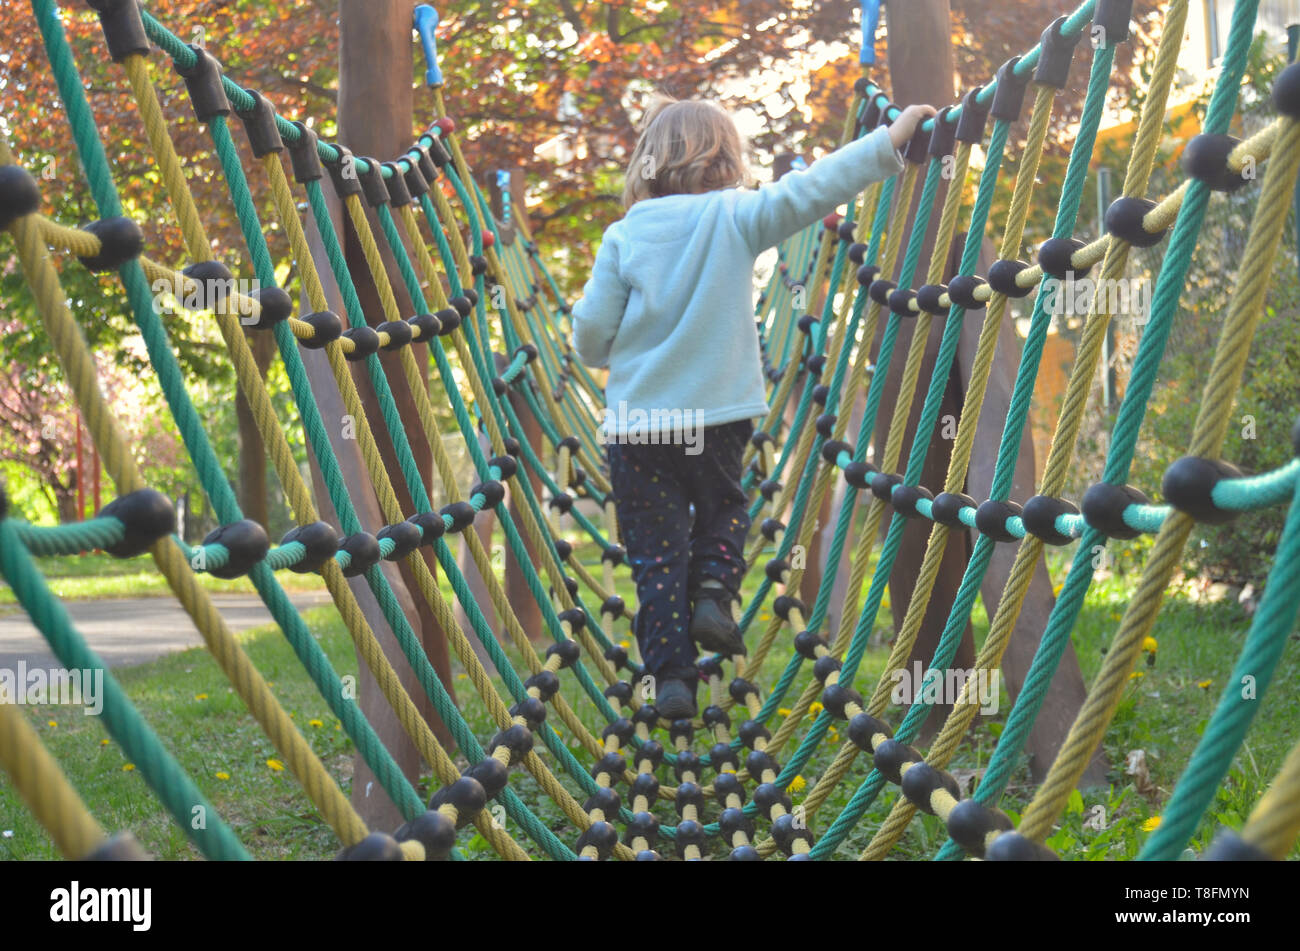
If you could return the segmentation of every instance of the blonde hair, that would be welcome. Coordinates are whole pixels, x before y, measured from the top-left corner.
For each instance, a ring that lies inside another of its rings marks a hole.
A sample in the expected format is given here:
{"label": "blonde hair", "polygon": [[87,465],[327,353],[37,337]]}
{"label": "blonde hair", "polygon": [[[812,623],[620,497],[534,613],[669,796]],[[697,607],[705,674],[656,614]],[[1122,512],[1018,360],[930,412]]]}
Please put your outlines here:
{"label": "blonde hair", "polygon": [[715,103],[698,100],[679,101],[666,97],[656,97],[643,115],[640,136],[629,161],[623,196],[624,207],[629,208],[644,199],[676,194],[696,194],[748,184],[748,174],[741,137],[731,117]]}

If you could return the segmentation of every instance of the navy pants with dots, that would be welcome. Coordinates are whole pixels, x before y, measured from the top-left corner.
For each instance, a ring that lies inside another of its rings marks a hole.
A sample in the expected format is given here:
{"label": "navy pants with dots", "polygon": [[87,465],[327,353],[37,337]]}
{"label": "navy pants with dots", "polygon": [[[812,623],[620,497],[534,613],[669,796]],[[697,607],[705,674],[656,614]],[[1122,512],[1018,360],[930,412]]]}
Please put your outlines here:
{"label": "navy pants with dots", "polygon": [[622,538],[637,589],[638,609],[633,626],[646,672],[660,679],[695,679],[697,650],[689,635],[690,600],[703,579],[715,579],[737,597],[745,569],[743,551],[750,521],[740,481],[743,452],[754,427],[750,420],[703,428],[699,454],[688,454],[688,444],[636,444],[629,441],[612,441],[607,445],[612,489]]}

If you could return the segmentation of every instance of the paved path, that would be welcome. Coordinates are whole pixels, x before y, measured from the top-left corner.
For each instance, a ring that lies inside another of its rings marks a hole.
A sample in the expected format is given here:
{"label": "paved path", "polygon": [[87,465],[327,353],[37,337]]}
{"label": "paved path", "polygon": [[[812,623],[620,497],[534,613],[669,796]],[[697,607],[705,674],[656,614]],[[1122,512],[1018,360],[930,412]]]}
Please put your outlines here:
{"label": "paved path", "polygon": [[[64,602],[76,628],[110,668],[143,663],[165,654],[203,645],[202,640],[189,616],[174,598],[145,598],[69,601]],[[0,615],[0,668],[13,669],[19,659],[26,660],[28,666],[58,666],[44,639],[23,611]],[[270,614],[259,597],[249,594],[213,594],[211,598],[231,628],[240,631],[271,622]],[[330,602],[326,591],[290,593],[290,600],[300,611]]]}

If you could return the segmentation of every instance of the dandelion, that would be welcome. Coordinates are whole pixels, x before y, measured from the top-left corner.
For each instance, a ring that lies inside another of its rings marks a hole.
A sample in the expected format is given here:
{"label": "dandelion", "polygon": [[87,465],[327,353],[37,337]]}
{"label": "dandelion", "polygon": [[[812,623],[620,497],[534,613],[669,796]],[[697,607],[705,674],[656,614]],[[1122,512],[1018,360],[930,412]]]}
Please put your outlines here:
{"label": "dandelion", "polygon": [[217,771],[215,775],[217,779],[225,781],[230,779],[230,773],[223,771]]}
{"label": "dandelion", "polygon": [[839,737],[837,729],[833,726],[828,729],[828,738],[833,742],[838,741]]}
{"label": "dandelion", "polygon": [[323,721],[317,718],[314,718],[308,721],[308,726],[315,728],[322,728],[324,724],[323,725]]}
{"label": "dandelion", "polygon": [[130,772],[135,770],[135,765],[131,763],[127,763],[122,767],[122,771],[126,772]]}
{"label": "dandelion", "polygon": [[100,746],[108,746],[110,742],[109,738],[104,738],[100,740]]}
{"label": "dandelion", "polygon": [[1213,683],[1213,679],[1205,679],[1197,682],[1197,686],[1202,689],[1208,689]]}
{"label": "dandelion", "polygon": [[804,789],[806,785],[806,781],[801,775],[797,775],[790,780],[789,790],[792,792],[798,792]]}
{"label": "dandelion", "polygon": [[1145,675],[1143,671],[1132,671],[1129,675],[1130,680],[1142,679]]}
{"label": "dandelion", "polygon": [[1162,819],[1159,815],[1148,818],[1144,821],[1142,827],[1143,831],[1151,832],[1160,827]]}
{"label": "dandelion", "polygon": [[203,701],[208,699],[208,693],[199,693],[194,696],[195,701]]}
{"label": "dandelion", "polygon": [[57,720],[51,719],[47,721],[49,727],[57,727],[58,725]]}
{"label": "dandelion", "polygon": [[778,715],[786,717],[790,716],[792,713],[792,709],[782,707],[778,709]]}
{"label": "dandelion", "polygon": [[630,649],[631,645],[630,640],[625,638],[619,641],[620,646],[625,649]]}
{"label": "dandelion", "polygon": [[1154,637],[1148,636],[1144,638],[1142,645],[1142,651],[1149,653],[1155,653],[1158,649],[1158,642]]}
{"label": "dandelion", "polygon": [[815,717],[821,713],[823,709],[823,704],[820,702],[814,702],[809,706],[808,717]]}
{"label": "dandelion", "polygon": [[282,762],[274,758],[266,759],[266,764],[272,771],[277,772],[283,771],[285,767]]}

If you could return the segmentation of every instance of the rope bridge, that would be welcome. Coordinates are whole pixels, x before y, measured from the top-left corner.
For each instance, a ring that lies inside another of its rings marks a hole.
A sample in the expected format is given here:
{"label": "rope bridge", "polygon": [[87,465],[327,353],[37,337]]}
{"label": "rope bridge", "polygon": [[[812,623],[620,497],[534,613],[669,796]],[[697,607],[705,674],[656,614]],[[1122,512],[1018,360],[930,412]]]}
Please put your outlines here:
{"label": "rope bridge", "polygon": [[[125,559],[149,553],[239,696],[350,859],[462,859],[458,831],[471,825],[505,859],[830,858],[887,786],[901,789],[860,858],[886,858],[918,811],[941,818],[948,836],[935,858],[1055,859],[1045,842],[1114,716],[1194,523],[1223,524],[1245,510],[1289,505],[1274,564],[1234,671],[1141,859],[1177,858],[1201,820],[1255,716],[1300,610],[1300,461],[1250,476],[1219,457],[1300,169],[1300,65],[1279,74],[1271,123],[1243,140],[1229,136],[1259,3],[1238,1],[1209,110],[1182,158],[1186,179],[1168,195],[1148,195],[1189,4],[1170,0],[1122,187],[1095,242],[1072,237],[1118,47],[1128,40],[1131,1],[1090,0],[1046,28],[1039,44],[924,124],[906,149],[905,170],[778,248],[779,264],[755,311],[771,405],[746,452],[744,481],[756,527],[747,555],[757,584],[740,620],[751,655],[698,661],[711,698],[698,721],[662,721],[619,634],[637,608],[615,592],[624,558],[601,449],[602,386],[572,354],[570,311],[520,216],[496,218],[471,174],[445,103],[429,6],[416,8],[438,117],[407,151],[386,161],[358,156],[277,115],[266,98],[229,80],[208,51],[187,45],[132,0],[96,0],[107,49],[141,118],[188,260],[182,267],[154,260],[123,205],[54,1],[31,2],[99,219],[76,228],[45,218],[39,186],[0,139],[0,212],[59,362],[119,496],[93,519],[50,529],[28,525],[0,499],[0,573],[67,669],[103,668],[32,560],[96,548]],[[953,661],[996,545],[1014,547],[1015,560],[975,666],[997,670],[1046,546],[1078,545],[1027,675],[973,796],[947,770],[981,703],[972,677],[927,750],[912,744],[932,707],[919,699],[892,723],[889,688],[913,651],[953,533],[978,533],[918,699]],[[1112,312],[1105,293],[1092,299],[1036,496],[1013,502],[1012,477],[1061,280],[1122,278],[1131,248],[1165,247],[1150,311],[1098,482],[1076,504],[1063,497]],[[1185,456],[1165,473],[1159,505],[1126,479],[1211,193],[1257,187],[1259,200]],[[147,486],[110,404],[54,262],[62,254],[93,272],[117,272],[169,409],[220,527],[196,547],[178,539],[170,500]],[[196,576],[248,577],[325,701],[405,821],[397,830],[370,830],[252,664]],[[1140,579],[1063,747],[1017,822],[997,807],[1068,643],[1107,540],[1155,536]],[[274,546],[259,523],[245,519],[192,400],[166,324],[211,312],[297,525]],[[0,765],[67,858],[145,858],[131,834],[103,830],[14,704],[0,703]],[[106,670],[103,723],[196,849],[210,859],[248,859],[245,847]],[[274,576],[281,569],[319,573],[362,660],[438,788],[426,802],[395,762]],[[157,84],[169,65],[180,76],[220,166],[257,290],[240,294],[234,272],[216,259],[161,106]],[[998,338],[1010,299],[1034,299],[987,500],[963,495]],[[1018,259],[1057,94],[1089,57],[1087,93],[1051,231],[1033,263]],[[1239,831],[1218,836],[1206,858],[1285,857],[1300,830],[1300,745]],[[404,561],[497,731],[481,738],[445,689],[380,564]],[[858,675],[909,521],[930,526],[923,561],[884,670],[873,684]],[[355,436],[384,523],[362,523],[301,350],[322,350]],[[337,524],[328,524],[299,469],[245,333],[272,335]],[[943,486],[919,484],[963,327],[978,320],[979,340]],[[456,743],[446,749],[419,711],[348,584],[363,578],[418,685]],[[530,639],[475,528],[491,520],[541,612],[545,650]],[[823,574],[810,607],[800,599],[804,550],[829,529],[828,566],[849,562],[846,598],[831,631],[833,569]],[[899,111],[864,73],[846,113],[842,141],[866,135]],[[288,236],[306,314],[279,285],[266,230]],[[434,407],[450,407],[477,481],[463,485]],[[525,770],[565,818],[545,821],[511,787],[511,769]],[[326,192],[340,203],[363,250],[364,268],[349,269]],[[503,629],[494,630],[452,551],[460,536]],[[367,417],[351,366],[365,367],[380,413]],[[1028,108],[1028,140],[1008,162],[1008,132]],[[999,181],[1014,177],[1004,221],[990,221]],[[415,412],[400,413],[387,373],[400,371]],[[463,626],[424,556],[429,548],[467,622]],[[999,260],[976,275],[984,235],[998,239]],[[375,286],[382,313],[364,313],[356,281]],[[409,432],[432,447],[432,473],[417,465]],[[887,370],[902,366],[898,399],[883,407]],[[921,378],[927,339],[942,328],[933,372]],[[958,229],[966,233],[956,274],[944,267]],[[817,516],[842,478],[842,497],[824,526]],[[790,659],[769,683],[764,662],[787,649]],[[386,257],[417,313],[400,309]],[[837,789],[851,792],[837,814],[820,811]],[[266,217],[252,198],[254,180],[270,190]],[[413,345],[426,345],[432,370],[427,383]],[[917,400],[921,418],[908,447],[904,430]],[[796,807],[813,757],[823,767]],[[331,311],[326,282],[338,287],[343,312]],[[385,466],[378,440],[392,444],[397,468]],[[905,323],[913,330],[905,355],[895,345]],[[540,443],[525,438],[525,419],[540,425]]]}

